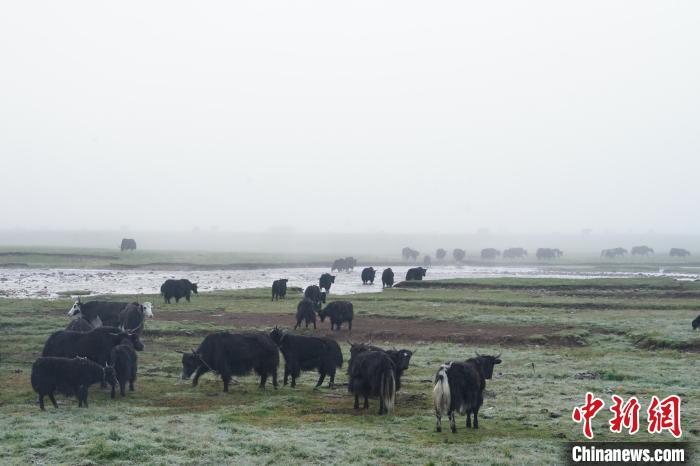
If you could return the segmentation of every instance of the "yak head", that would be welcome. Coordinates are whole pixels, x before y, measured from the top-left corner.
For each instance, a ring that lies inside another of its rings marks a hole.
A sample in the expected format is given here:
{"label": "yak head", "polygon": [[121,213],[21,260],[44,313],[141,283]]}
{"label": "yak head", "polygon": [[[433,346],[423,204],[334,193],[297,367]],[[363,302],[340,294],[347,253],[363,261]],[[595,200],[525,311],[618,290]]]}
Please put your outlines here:
{"label": "yak head", "polygon": [[320,295],[320,303],[318,303],[316,303],[318,307],[318,309],[316,309],[317,312],[320,311],[320,304],[321,303],[326,303],[327,293],[325,292],[321,292]]}
{"label": "yak head", "polygon": [[273,330],[270,333],[270,338],[279,346],[282,342],[283,337],[284,339],[284,332],[276,326],[275,326]]}
{"label": "yak head", "polygon": [[335,280],[336,276],[330,275],[330,283],[335,283]]}
{"label": "yak head", "polygon": [[182,365],[183,367],[181,375],[181,379],[185,380],[190,378],[193,373],[203,364],[202,362],[201,355],[194,349],[189,353],[178,351],[177,352],[182,354]]}
{"label": "yak head", "polygon": [[103,381],[111,386],[115,386],[117,383],[116,373],[113,366],[106,363],[103,369]]}
{"label": "yak head", "polygon": [[144,350],[144,345],[140,340],[138,334],[112,327],[100,327],[92,331],[94,332],[98,331],[103,332],[108,332],[109,336],[115,337],[116,342],[115,346],[128,341],[133,346],[136,351],[140,351]]}
{"label": "yak head", "polygon": [[150,318],[154,317],[152,303],[148,302],[144,302],[141,306],[142,306],[143,315]]}
{"label": "yak head", "polygon": [[692,328],[695,330],[697,330],[700,325],[700,314],[699,316],[695,318],[692,322]]}
{"label": "yak head", "polygon": [[197,283],[192,283],[191,285],[191,289],[194,294],[198,294],[198,292]]}
{"label": "yak head", "polygon": [[67,315],[70,316],[74,316],[76,315],[81,314],[81,310],[82,304],[80,298],[78,298],[69,310]]}
{"label": "yak head", "polygon": [[471,359],[478,364],[481,370],[482,374],[485,379],[490,379],[492,378],[494,366],[502,362],[500,358],[501,353],[495,356],[487,355],[482,355],[476,352],[477,357]]}
{"label": "yak head", "polygon": [[397,369],[402,370],[400,371],[407,370],[409,367],[411,357],[418,351],[412,351],[405,349],[397,350],[393,349],[394,359],[395,364],[396,362]]}
{"label": "yak head", "polygon": [[318,314],[319,318],[320,318],[321,322],[324,322],[327,315],[327,308],[325,309],[321,309],[320,303],[315,303],[314,305]]}

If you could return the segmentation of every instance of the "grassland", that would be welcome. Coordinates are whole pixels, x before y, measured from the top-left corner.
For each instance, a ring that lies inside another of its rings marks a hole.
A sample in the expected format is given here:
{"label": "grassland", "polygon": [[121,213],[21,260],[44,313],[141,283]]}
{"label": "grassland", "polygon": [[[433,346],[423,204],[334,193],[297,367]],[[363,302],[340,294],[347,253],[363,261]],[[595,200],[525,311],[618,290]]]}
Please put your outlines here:
{"label": "grassland", "polygon": [[[349,464],[557,464],[563,441],[581,439],[581,428],[570,420],[570,412],[588,390],[609,401],[609,394],[637,395],[645,408],[651,395],[679,394],[683,399],[682,418],[684,440],[697,441],[700,434],[700,388],[697,383],[700,341],[689,325],[698,312],[700,284],[659,279],[571,280],[455,280],[433,287],[388,290],[382,293],[351,296],[357,312],[355,341],[373,336],[375,344],[418,348],[392,416],[376,416],[376,402],[370,402],[370,412],[355,413],[345,388],[312,390],[316,374],[306,373],[297,388],[257,390],[255,377],[242,377],[227,395],[221,392],[221,381],[207,374],[196,389],[178,379],[181,364],[174,350],[195,347],[206,333],[217,330],[268,329],[274,324],[292,324],[296,296],[271,304],[268,289],[201,294],[190,303],[155,306],[156,318],[148,321],[135,392],[113,402],[100,388],[92,387],[90,409],[78,409],[75,400],[59,398],[60,408],[40,412],[29,382],[30,367],[49,333],[66,325],[69,301],[0,299],[1,366],[0,430],[3,464]],[[487,353],[502,352],[503,362],[488,385],[479,431],[464,430],[462,417],[457,434],[435,432],[430,397],[431,379],[440,363],[471,356],[475,349]],[[624,440],[628,437],[607,431],[609,413],[602,413],[593,421],[597,440]],[[652,436],[641,432],[634,439],[671,440],[670,434]],[[113,296],[118,299],[160,300],[157,296]],[[338,338],[346,355],[345,330]],[[327,321],[316,333],[329,334]],[[343,371],[336,382],[347,382]]]}

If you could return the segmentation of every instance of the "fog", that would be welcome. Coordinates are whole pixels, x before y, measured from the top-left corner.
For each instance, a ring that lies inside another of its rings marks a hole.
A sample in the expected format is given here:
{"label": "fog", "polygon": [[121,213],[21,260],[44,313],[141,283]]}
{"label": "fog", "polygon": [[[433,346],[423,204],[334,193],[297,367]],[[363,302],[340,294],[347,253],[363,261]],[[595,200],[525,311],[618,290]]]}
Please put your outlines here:
{"label": "fog", "polygon": [[486,231],[512,239],[521,234],[575,235],[587,228],[595,235],[696,234],[700,232],[698,174],[700,170],[700,63],[698,59],[700,3],[694,2],[427,2],[373,0],[349,2],[93,2],[4,2],[0,8],[0,197],[3,201],[1,229],[15,231],[4,239],[13,242],[31,238],[16,230],[78,230],[127,232],[204,231],[212,238],[223,232],[267,232],[272,236],[293,233],[454,234]]}

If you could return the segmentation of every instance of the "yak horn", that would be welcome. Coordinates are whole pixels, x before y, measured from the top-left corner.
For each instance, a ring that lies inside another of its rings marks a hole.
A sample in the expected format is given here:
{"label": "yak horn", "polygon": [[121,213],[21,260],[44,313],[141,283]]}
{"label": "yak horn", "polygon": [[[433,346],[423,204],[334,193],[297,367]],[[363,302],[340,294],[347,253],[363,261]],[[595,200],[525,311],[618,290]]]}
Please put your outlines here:
{"label": "yak horn", "polygon": [[503,352],[499,352],[495,357],[496,359],[500,358],[500,357],[502,353]]}
{"label": "yak horn", "polygon": [[181,354],[185,354],[185,352],[180,350],[174,350],[176,353]]}
{"label": "yak horn", "polygon": [[479,350],[475,350],[475,354],[479,357],[481,357],[481,354],[477,351]]}
{"label": "yak horn", "polygon": [[412,350],[412,355],[415,355],[417,353],[418,349],[416,348],[413,352]]}

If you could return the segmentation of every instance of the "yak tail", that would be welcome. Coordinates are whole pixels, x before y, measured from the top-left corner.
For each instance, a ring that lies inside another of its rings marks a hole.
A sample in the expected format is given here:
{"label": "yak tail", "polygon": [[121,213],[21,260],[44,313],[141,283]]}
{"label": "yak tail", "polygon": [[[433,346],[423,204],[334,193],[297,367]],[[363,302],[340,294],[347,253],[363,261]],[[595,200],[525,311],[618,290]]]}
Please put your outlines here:
{"label": "yak tail", "polygon": [[383,371],[383,373],[381,377],[380,394],[383,400],[384,405],[388,413],[394,409],[395,400],[396,385],[395,381],[394,372],[391,368],[388,368]]}
{"label": "yak tail", "polygon": [[433,396],[432,394],[436,414],[448,414],[451,402],[451,394],[447,374],[448,365],[442,365],[435,377],[435,384],[433,390]]}

